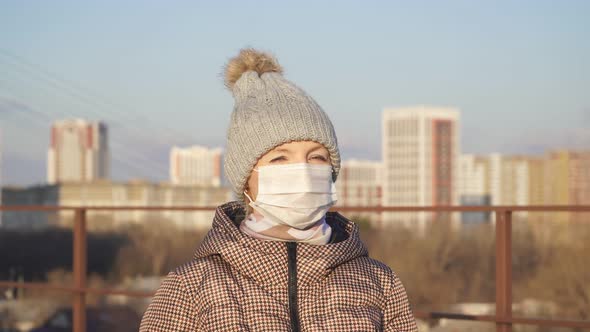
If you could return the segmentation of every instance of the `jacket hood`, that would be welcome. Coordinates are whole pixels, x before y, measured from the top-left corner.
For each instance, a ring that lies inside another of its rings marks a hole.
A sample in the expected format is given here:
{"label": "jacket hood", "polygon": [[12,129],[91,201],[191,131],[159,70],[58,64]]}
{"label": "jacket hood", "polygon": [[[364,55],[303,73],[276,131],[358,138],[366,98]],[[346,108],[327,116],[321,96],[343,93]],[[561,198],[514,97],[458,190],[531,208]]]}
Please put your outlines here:
{"label": "jacket hood", "polygon": [[[238,227],[244,216],[243,206],[237,200],[222,205],[217,208],[211,229],[194,254],[195,260],[211,256],[218,256],[240,273],[248,276],[261,283],[276,284],[285,284],[288,277],[288,259],[286,242],[274,241],[266,241],[254,238],[241,232]],[[367,249],[360,239],[357,225],[336,212],[327,212],[326,220],[333,230],[339,232],[344,232],[346,239],[336,243],[331,243],[324,245],[313,245],[305,243],[298,243],[297,250],[297,266],[298,284],[305,284],[321,280],[338,266],[359,257],[368,255]]]}

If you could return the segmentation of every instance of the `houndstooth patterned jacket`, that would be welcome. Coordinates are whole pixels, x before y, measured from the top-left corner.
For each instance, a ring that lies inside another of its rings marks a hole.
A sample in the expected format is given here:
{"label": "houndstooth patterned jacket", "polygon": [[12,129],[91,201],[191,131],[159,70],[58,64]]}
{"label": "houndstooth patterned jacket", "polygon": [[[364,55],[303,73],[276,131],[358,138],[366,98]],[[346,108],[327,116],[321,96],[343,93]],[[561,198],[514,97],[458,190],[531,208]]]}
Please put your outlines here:
{"label": "houndstooth patterned jacket", "polygon": [[403,285],[391,269],[379,262],[368,257],[367,249],[360,240],[357,225],[335,212],[328,212],[327,220],[335,232],[339,232],[345,238],[338,242],[325,245],[312,245],[292,242],[262,241],[243,234],[237,227],[243,216],[243,210],[238,202],[229,202],[217,208],[212,228],[196,252],[193,260],[170,272],[161,285],[143,317],[139,332],[209,331],[417,331],[416,323]]}

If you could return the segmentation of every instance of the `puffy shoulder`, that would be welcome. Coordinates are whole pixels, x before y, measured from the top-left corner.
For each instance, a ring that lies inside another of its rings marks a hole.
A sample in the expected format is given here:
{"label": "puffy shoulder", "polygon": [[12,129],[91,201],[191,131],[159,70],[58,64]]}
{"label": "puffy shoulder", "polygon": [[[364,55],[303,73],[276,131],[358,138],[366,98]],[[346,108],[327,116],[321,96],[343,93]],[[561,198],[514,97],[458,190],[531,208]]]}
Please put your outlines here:
{"label": "puffy shoulder", "polygon": [[209,256],[202,258],[194,259],[176,268],[167,275],[162,282],[143,316],[140,327],[140,332],[154,332],[189,331],[196,330],[198,313],[206,302],[200,292],[207,292],[211,282],[223,277],[224,272],[229,272],[228,267],[218,256]]}
{"label": "puffy shoulder", "polygon": [[203,283],[214,278],[219,278],[220,276],[230,274],[230,266],[218,255],[209,256],[200,258],[196,258],[181,265],[171,272],[178,276],[183,282],[183,284],[187,291],[193,296],[198,296],[198,292],[203,290]]}

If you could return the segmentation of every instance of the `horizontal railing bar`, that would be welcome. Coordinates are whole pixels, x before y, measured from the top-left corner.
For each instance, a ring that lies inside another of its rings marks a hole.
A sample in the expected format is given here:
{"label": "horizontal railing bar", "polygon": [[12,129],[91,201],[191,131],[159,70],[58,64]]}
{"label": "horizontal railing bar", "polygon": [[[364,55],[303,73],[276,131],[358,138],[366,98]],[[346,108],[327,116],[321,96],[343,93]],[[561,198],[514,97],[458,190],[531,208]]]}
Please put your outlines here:
{"label": "horizontal railing bar", "polygon": [[527,325],[560,327],[581,328],[590,328],[590,321],[569,320],[549,319],[528,318],[522,317],[502,318],[492,315],[478,315],[454,313],[442,312],[414,311],[414,315],[416,318],[427,319],[439,319],[443,318],[455,320],[463,320],[480,321],[500,323],[522,324]]}
{"label": "horizontal railing bar", "polygon": [[546,206],[411,206],[389,207],[356,207],[348,206],[336,207],[331,210],[338,211],[363,212],[424,212],[484,212],[507,211],[511,211],[515,212],[522,211],[532,212],[536,211],[543,212],[590,212],[590,205],[563,205],[551,206]]}
{"label": "horizontal railing bar", "polygon": [[439,319],[446,318],[444,319],[463,320],[483,321],[496,322],[498,317],[491,315],[480,315],[466,314],[443,312],[416,311],[412,312],[416,318],[427,319]]}
{"label": "horizontal railing bar", "polygon": [[111,211],[121,210],[125,211],[130,210],[155,210],[159,211],[168,210],[179,210],[186,211],[190,210],[197,211],[215,211],[217,207],[209,206],[202,207],[188,206],[66,206],[44,205],[5,205],[0,207],[0,211],[52,211],[69,210],[73,211],[82,209],[90,211],[93,210],[113,210]]}
{"label": "horizontal railing bar", "polygon": [[45,283],[33,282],[14,282],[0,281],[0,288],[12,288],[33,289],[53,291],[60,291],[74,293],[86,293],[104,295],[122,295],[130,297],[148,298],[155,296],[155,291],[146,292],[111,289],[85,288],[80,288],[69,286],[57,285]]}
{"label": "horizontal railing bar", "polygon": [[[331,208],[331,211],[370,212],[476,212],[512,211],[517,212],[521,211],[526,212],[590,212],[590,205],[532,205],[530,206],[377,206],[373,207],[357,206],[339,206]],[[107,210],[112,211],[143,210],[148,211],[152,210],[159,211],[213,211],[218,208],[214,206],[195,207],[197,206],[63,206],[41,205],[5,205],[0,207],[0,211],[44,211],[77,210],[81,209],[90,210]]]}
{"label": "horizontal railing bar", "polygon": [[36,289],[56,291],[73,292],[77,292],[74,288],[70,286],[65,286],[46,283],[36,282],[20,282],[0,281],[0,288],[9,288],[32,289]]}

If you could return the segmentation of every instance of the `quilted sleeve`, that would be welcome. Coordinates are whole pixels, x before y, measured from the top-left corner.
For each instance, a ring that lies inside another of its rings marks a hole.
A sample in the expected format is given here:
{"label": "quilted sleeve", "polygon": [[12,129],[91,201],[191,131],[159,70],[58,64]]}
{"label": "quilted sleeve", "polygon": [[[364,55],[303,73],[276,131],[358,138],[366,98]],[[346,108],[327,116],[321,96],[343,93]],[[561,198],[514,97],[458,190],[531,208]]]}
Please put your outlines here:
{"label": "quilted sleeve", "polygon": [[387,292],[387,300],[384,315],[384,331],[394,332],[418,331],[417,325],[411,309],[410,303],[403,285],[400,279],[391,271],[391,281],[389,290]]}
{"label": "quilted sleeve", "polygon": [[185,331],[195,331],[195,305],[183,282],[182,276],[173,271],[169,273],[160,286],[143,316],[139,331],[142,332],[162,332]]}

